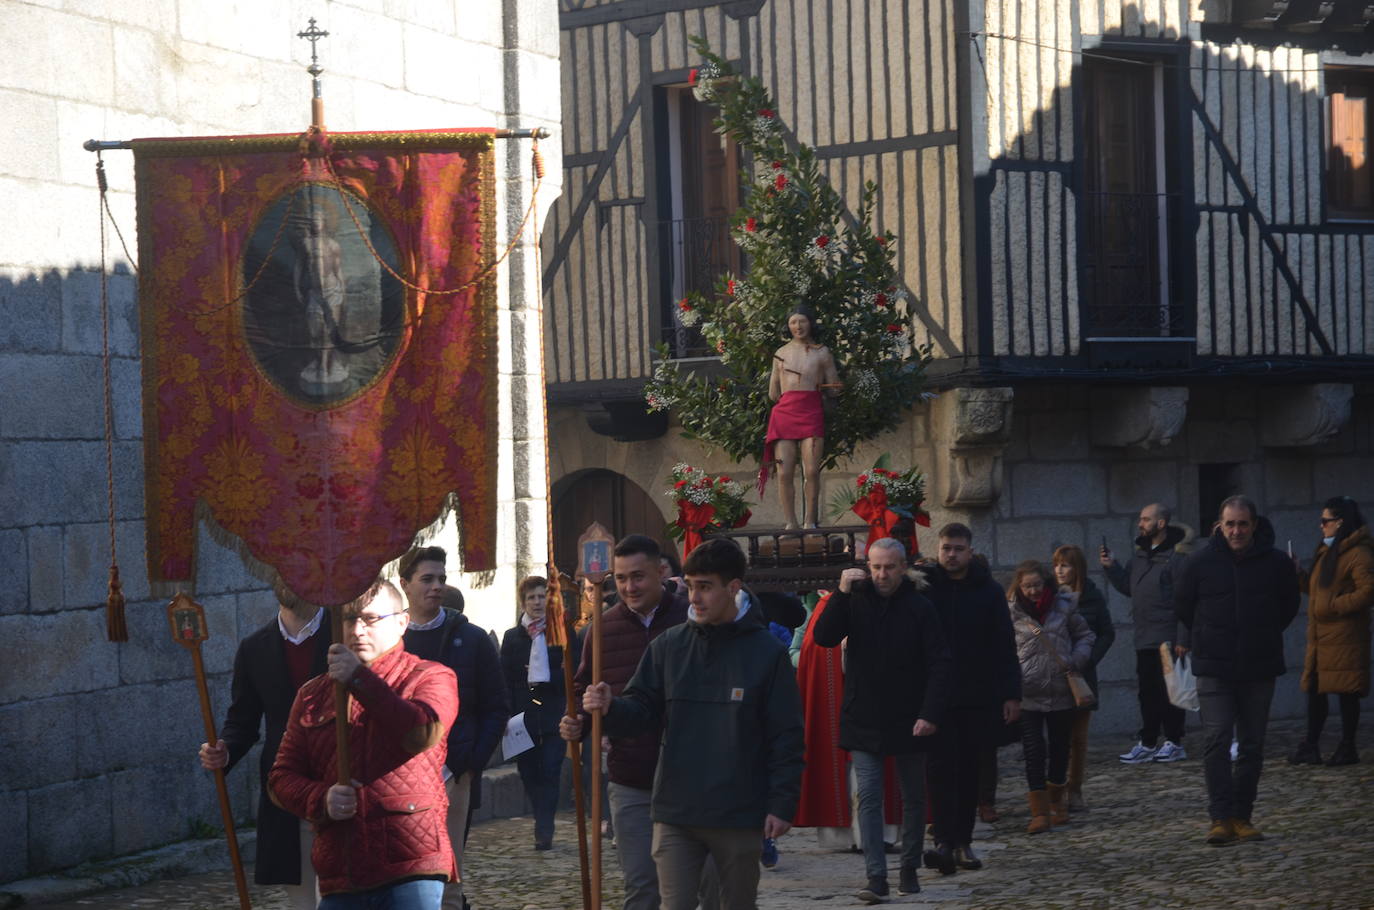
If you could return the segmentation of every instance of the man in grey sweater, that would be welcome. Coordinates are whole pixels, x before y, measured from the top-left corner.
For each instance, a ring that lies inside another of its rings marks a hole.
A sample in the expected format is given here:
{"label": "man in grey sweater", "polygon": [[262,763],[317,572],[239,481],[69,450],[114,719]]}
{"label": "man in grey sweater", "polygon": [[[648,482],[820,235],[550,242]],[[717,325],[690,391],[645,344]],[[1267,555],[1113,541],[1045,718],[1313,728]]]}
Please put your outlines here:
{"label": "man in grey sweater", "polygon": [[[1173,606],[1173,582],[1191,547],[1194,532],[1182,525],[1172,525],[1170,509],[1158,503],[1145,506],[1140,512],[1134,552],[1127,568],[1118,563],[1104,543],[1099,557],[1111,587],[1131,598],[1139,702],[1142,719],[1138,743],[1119,759],[1124,763],[1172,762],[1187,758],[1183,746],[1185,712],[1169,702],[1158,645],[1172,641],[1176,657],[1187,653],[1190,642],[1188,630],[1178,622]],[[1162,746],[1157,746],[1162,727],[1165,740]]]}

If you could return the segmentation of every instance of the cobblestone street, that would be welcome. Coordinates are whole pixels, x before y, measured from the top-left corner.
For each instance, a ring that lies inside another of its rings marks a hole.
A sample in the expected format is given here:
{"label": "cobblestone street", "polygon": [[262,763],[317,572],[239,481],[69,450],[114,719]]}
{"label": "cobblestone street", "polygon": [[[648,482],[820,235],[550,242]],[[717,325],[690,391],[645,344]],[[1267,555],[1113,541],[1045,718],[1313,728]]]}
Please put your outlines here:
{"label": "cobblestone street", "polygon": [[[986,869],[943,878],[923,869],[920,896],[895,897],[896,857],[891,857],[894,905],[963,907],[1346,907],[1374,907],[1374,820],[1371,816],[1374,776],[1374,736],[1362,736],[1363,765],[1341,768],[1291,766],[1285,761],[1300,727],[1291,721],[1272,726],[1255,821],[1268,837],[1264,842],[1213,849],[1202,842],[1206,821],[1198,734],[1189,740],[1190,758],[1170,765],[1125,766],[1114,759],[1129,743],[1097,742],[1085,791],[1092,810],[1050,834],[1032,838],[1023,833],[1026,815],[1017,749],[1004,749],[999,801],[1003,819],[994,825],[979,824],[976,836]],[[580,907],[574,828],[569,818],[560,815],[554,851],[533,852],[529,818],[493,820],[475,827],[469,844],[469,896],[477,910],[550,910]],[[863,882],[859,856],[818,850],[813,830],[801,830],[782,839],[780,865],[762,873],[759,907],[767,910],[858,905],[852,894]],[[172,880],[45,906],[52,910],[220,910],[237,907],[231,876],[222,873]],[[604,907],[619,908],[619,875],[608,843]],[[254,889],[253,906],[262,910],[285,908],[284,900],[272,889]]]}

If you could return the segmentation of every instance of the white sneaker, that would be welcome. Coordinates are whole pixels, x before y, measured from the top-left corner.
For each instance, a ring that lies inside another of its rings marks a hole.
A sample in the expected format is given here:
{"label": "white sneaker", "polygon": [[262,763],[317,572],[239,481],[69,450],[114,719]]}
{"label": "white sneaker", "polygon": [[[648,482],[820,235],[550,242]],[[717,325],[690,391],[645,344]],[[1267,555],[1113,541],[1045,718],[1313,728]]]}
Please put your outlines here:
{"label": "white sneaker", "polygon": [[1123,763],[1133,764],[1142,763],[1147,763],[1154,760],[1157,750],[1150,747],[1146,747],[1139,741],[1129,752],[1119,756],[1119,760]]}
{"label": "white sneaker", "polygon": [[1154,762],[1173,762],[1186,759],[1187,755],[1183,747],[1170,741],[1166,740],[1162,746],[1157,750],[1153,758]]}

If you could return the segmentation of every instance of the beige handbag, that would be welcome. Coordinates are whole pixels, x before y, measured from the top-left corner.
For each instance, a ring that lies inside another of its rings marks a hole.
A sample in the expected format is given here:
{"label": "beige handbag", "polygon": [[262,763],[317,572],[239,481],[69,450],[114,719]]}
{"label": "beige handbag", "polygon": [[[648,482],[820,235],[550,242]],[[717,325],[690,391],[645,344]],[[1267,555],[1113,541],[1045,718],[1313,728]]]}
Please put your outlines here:
{"label": "beige handbag", "polygon": [[1096,707],[1097,701],[1091,687],[1081,673],[1069,667],[1058,654],[1057,651],[1049,641],[1043,637],[1041,628],[1037,625],[1032,631],[1035,636],[1048,648],[1051,654],[1064,671],[1077,708],[1086,709]]}

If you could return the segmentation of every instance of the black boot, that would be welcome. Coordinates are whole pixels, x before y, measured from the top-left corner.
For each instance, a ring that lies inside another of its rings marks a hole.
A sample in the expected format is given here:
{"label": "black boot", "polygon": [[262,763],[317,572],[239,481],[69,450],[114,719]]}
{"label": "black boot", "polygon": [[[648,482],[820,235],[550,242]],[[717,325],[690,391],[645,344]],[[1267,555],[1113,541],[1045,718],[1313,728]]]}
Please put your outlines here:
{"label": "black boot", "polygon": [[1326,765],[1330,767],[1357,764],[1360,760],[1353,741],[1342,739],[1335,750],[1327,760]]}
{"label": "black boot", "polygon": [[949,875],[955,873],[957,868],[952,846],[948,844],[937,844],[935,847],[924,852],[924,863],[927,868],[938,870],[942,875]]}
{"label": "black boot", "polygon": [[1288,759],[1289,763],[1294,765],[1307,764],[1319,765],[1323,763],[1319,747],[1316,743],[1302,741]]}
{"label": "black boot", "polygon": [[903,866],[900,871],[898,894],[903,895],[915,894],[920,892],[917,869],[915,866]]}
{"label": "black boot", "polygon": [[956,862],[959,867],[967,870],[977,870],[982,868],[983,864],[980,858],[975,854],[970,845],[963,845],[954,848],[954,857]]}

